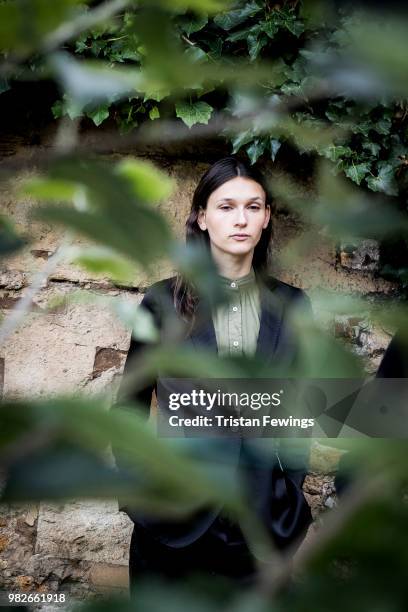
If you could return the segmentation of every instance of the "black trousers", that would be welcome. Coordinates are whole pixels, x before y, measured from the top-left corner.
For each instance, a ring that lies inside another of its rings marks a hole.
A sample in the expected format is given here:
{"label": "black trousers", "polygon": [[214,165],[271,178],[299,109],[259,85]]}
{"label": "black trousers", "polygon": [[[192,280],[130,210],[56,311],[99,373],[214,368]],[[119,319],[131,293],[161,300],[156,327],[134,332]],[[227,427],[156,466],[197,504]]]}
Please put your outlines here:
{"label": "black trousers", "polygon": [[129,574],[131,590],[137,591],[137,581],[144,577],[153,576],[172,579],[172,580],[185,579],[193,574],[201,573],[211,577],[220,576],[233,579],[240,586],[244,587],[253,585],[256,570],[253,558],[244,541],[232,538],[228,541],[224,541],[219,535],[220,529],[211,529],[190,545],[180,548],[172,548],[161,543],[153,538],[149,532],[136,524],[133,531],[130,545]]}

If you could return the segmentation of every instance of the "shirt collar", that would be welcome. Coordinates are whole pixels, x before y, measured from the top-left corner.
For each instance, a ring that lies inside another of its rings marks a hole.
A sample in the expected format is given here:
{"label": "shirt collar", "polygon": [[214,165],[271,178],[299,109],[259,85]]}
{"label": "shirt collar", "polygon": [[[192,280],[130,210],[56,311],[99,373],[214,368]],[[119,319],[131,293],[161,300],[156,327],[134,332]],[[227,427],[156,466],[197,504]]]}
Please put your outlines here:
{"label": "shirt collar", "polygon": [[251,268],[250,272],[246,275],[237,279],[230,279],[219,275],[220,280],[223,288],[227,290],[247,290],[255,287],[256,283],[256,277],[255,272],[253,268]]}

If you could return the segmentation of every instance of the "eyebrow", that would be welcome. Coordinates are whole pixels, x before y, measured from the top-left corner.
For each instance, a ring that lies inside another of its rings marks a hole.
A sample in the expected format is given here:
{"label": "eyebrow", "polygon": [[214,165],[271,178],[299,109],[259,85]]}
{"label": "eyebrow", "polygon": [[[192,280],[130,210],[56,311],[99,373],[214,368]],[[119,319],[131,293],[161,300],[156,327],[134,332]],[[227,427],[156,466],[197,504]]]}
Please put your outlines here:
{"label": "eyebrow", "polygon": [[[224,202],[233,202],[236,200],[233,198],[224,198],[219,200],[215,203]],[[248,199],[248,202],[254,202],[252,201],[260,200],[261,202],[265,201],[259,196]]]}

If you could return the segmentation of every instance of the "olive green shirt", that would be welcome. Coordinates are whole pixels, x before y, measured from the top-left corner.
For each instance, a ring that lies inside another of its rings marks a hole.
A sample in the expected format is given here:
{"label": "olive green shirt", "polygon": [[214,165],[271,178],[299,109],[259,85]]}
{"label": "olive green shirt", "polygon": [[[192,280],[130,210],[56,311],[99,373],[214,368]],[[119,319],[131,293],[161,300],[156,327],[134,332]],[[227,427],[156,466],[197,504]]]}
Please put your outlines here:
{"label": "olive green shirt", "polygon": [[[221,282],[231,298],[229,302],[217,307],[212,314],[218,349],[218,356],[237,355],[253,355],[256,349],[260,326],[260,316],[261,312],[260,293],[253,267],[249,274],[238,279],[228,279],[220,276]],[[271,441],[279,456],[286,468],[292,470],[306,469],[310,450],[310,441],[302,438],[279,438],[281,439],[251,441],[252,444],[266,444],[269,449]]]}
{"label": "olive green shirt", "polygon": [[260,326],[260,294],[254,271],[252,267],[250,273],[238,279],[230,279],[220,276],[222,285],[230,298],[229,302],[217,307],[212,314],[218,349],[218,354],[222,356],[231,355],[253,355],[256,349]]}

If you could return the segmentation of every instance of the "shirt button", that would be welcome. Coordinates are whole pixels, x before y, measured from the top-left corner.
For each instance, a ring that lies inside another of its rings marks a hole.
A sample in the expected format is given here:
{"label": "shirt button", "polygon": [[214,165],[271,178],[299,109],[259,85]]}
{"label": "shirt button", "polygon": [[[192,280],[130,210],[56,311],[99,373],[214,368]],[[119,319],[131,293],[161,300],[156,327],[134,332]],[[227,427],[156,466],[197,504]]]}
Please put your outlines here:
{"label": "shirt button", "polygon": [[235,288],[236,287],[236,283],[234,282],[232,282],[231,285],[232,288]]}
{"label": "shirt button", "polygon": [[233,344],[234,347],[238,347],[239,346],[239,342],[238,341],[234,341]]}
{"label": "shirt button", "polygon": [[238,307],[236,306],[235,306],[231,309],[235,312],[238,311]]}

